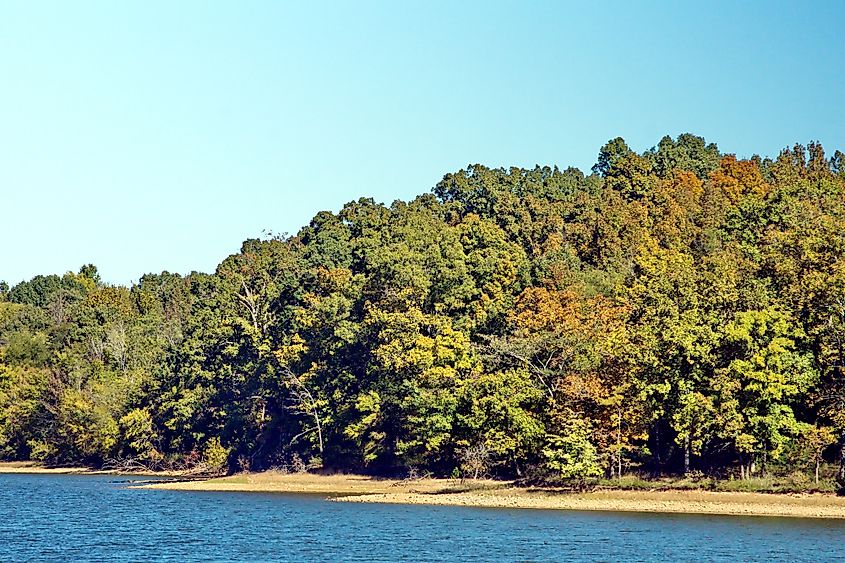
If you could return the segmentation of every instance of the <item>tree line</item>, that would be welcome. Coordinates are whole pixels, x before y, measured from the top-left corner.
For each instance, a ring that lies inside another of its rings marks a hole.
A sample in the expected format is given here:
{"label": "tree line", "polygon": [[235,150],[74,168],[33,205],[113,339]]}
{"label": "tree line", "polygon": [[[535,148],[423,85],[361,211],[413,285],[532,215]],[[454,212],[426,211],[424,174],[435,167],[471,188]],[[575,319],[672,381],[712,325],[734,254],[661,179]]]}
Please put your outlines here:
{"label": "tree line", "polygon": [[130,287],[105,284],[92,264],[62,275],[42,275],[13,286],[0,283],[0,458],[97,465],[130,462],[153,468],[208,466],[238,471],[294,464],[384,474],[420,469],[438,475],[544,476],[564,479],[692,472],[743,478],[793,467],[813,474],[825,462],[836,463],[845,477],[845,155],[838,150],[829,158],[817,142],[784,150],[775,158],[740,159],[686,133],[639,154],[618,137],[602,147],[591,173],[554,167],[494,169],[477,164],[443,177],[430,193],[386,206],[365,198],[347,204],[338,213],[320,212],[299,233],[248,240],[210,274],[147,274]]}

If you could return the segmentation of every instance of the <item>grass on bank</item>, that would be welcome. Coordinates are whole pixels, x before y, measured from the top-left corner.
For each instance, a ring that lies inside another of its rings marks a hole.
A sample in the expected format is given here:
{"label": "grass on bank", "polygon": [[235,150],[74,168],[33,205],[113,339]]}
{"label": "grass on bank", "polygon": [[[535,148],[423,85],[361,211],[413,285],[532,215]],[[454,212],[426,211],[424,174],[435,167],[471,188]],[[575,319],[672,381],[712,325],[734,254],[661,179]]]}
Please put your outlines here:
{"label": "grass on bank", "polygon": [[215,483],[222,487],[269,486],[283,476],[287,487],[299,484],[303,489],[326,493],[334,492],[340,483],[351,491],[371,492],[411,482],[417,488],[440,494],[496,489],[511,487],[527,489],[578,492],[618,490],[623,491],[695,491],[788,494],[836,493],[839,488],[830,470],[817,484],[805,473],[797,471],[788,474],[744,479],[718,479],[695,473],[689,476],[644,477],[636,474],[625,475],[621,478],[592,480],[575,486],[565,483],[534,483],[481,479],[393,479],[355,475],[339,475],[317,476],[307,472],[271,471],[220,476],[202,472],[98,469],[76,466],[51,466],[31,461],[0,462],[0,473],[33,473],[56,474],[101,473],[154,475],[197,478],[199,483]]}

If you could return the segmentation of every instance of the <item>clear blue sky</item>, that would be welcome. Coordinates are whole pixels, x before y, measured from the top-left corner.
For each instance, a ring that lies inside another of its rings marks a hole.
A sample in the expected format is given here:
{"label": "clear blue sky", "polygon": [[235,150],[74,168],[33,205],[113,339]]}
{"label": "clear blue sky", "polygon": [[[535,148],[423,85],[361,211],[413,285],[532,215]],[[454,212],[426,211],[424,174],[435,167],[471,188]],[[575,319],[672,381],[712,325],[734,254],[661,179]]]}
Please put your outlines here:
{"label": "clear blue sky", "polygon": [[152,2],[0,1],[0,278],[13,284],[39,273],[62,273],[93,261],[107,282],[129,283],[147,271],[211,271],[246,238],[260,236],[263,230],[294,233],[320,209],[337,210],[346,202],[364,195],[386,203],[428,191],[444,174],[476,162],[493,166],[574,165],[588,171],[602,143],[621,135],[637,150],[649,149],[665,134],[696,133],[741,156],[774,155],[784,146],[819,139],[828,150],[845,149],[845,14],[840,3],[698,2],[429,2]]}

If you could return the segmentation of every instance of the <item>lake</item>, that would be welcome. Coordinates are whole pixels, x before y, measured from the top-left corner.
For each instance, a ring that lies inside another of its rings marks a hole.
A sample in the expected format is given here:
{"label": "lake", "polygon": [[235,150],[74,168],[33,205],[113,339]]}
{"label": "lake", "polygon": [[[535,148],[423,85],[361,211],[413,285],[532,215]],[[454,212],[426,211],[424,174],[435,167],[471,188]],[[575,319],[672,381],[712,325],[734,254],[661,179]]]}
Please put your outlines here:
{"label": "lake", "polygon": [[317,496],[166,491],[127,488],[125,478],[110,476],[0,474],[0,561],[341,561],[458,561],[475,560],[536,561],[599,560],[607,561],[764,560],[816,561],[845,560],[845,521],[779,518],[487,509],[479,508],[334,503]]}

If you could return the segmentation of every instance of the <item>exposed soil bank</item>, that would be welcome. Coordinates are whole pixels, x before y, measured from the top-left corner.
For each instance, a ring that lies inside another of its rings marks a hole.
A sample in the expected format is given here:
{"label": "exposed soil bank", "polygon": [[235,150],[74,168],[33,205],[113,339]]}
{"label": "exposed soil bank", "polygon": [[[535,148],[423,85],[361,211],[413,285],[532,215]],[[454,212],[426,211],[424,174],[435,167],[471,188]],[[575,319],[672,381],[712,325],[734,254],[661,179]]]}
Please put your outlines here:
{"label": "exposed soil bank", "polygon": [[573,493],[558,489],[519,488],[509,482],[495,481],[464,481],[440,479],[400,480],[378,479],[364,476],[348,475],[325,476],[266,472],[240,475],[216,479],[147,485],[154,488],[196,491],[299,493],[320,494],[342,502],[389,503],[511,508],[679,513],[827,518],[845,518],[845,498],[824,494],[806,494],[802,495],[696,491],[637,491],[609,490],[584,493]]}

